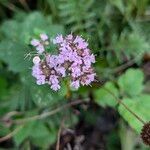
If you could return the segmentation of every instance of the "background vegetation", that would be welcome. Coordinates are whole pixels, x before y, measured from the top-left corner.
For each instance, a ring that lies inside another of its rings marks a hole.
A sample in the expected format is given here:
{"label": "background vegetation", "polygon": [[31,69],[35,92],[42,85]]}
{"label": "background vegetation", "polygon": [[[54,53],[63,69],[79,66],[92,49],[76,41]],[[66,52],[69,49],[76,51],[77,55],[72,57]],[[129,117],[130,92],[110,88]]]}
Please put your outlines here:
{"label": "background vegetation", "polygon": [[[147,150],[150,148],[144,145],[140,138],[140,134],[143,124],[116,101],[116,98],[121,100],[134,112],[146,122],[150,121],[150,43],[150,4],[148,0],[43,0],[0,0],[0,137],[2,137],[0,145],[1,149],[25,149],[23,150],[34,149],[39,150],[54,149],[59,141],[59,145],[60,149],[66,149],[70,150],[69,147],[81,149],[92,150]],[[29,42],[31,38],[42,32],[46,32],[51,38],[60,33],[65,35],[70,33],[79,34],[89,41],[91,50],[96,56],[95,70],[97,74],[97,78],[98,82],[93,83],[91,87],[83,87],[76,91],[69,92],[65,83],[59,92],[52,92],[48,86],[37,86],[34,79],[31,75],[32,58]],[[72,103],[80,100],[84,102],[72,107]],[[107,92],[106,88],[114,94]]]}

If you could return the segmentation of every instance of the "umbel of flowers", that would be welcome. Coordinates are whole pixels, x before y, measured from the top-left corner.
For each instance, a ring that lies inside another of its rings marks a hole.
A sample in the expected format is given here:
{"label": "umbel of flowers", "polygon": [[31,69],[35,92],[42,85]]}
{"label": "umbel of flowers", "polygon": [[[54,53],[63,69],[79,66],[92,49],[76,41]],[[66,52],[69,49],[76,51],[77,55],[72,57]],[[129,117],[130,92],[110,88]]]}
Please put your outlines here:
{"label": "umbel of flowers", "polygon": [[[34,64],[32,68],[32,76],[36,78],[36,83],[39,85],[45,84],[49,84],[51,89],[55,91],[59,90],[61,86],[60,81],[62,78],[69,77],[70,81],[70,86],[76,89],[77,89],[82,85],[90,85],[92,81],[94,81],[96,75],[92,67],[92,63],[95,63],[95,56],[91,53],[89,47],[88,49],[88,44],[82,37],[78,36],[74,36],[70,34],[64,37],[61,35],[59,35],[55,38],[51,40],[49,38],[46,34],[41,34],[39,39],[32,39],[31,44],[31,45],[35,47],[37,54],[33,59]],[[52,44],[56,45],[58,53],[57,55],[53,55],[47,52],[46,51],[45,47],[49,45]]]}

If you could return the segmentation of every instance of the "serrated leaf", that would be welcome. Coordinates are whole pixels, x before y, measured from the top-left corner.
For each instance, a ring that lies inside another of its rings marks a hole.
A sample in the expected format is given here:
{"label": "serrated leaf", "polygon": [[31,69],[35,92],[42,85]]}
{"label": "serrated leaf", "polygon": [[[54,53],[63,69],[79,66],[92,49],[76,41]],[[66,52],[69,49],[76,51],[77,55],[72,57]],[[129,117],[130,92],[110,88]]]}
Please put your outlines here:
{"label": "serrated leaf", "polygon": [[140,33],[139,32],[138,30],[134,29],[135,30],[129,33],[129,31],[125,30],[122,32],[119,38],[119,40],[114,38],[112,42],[112,46],[114,50],[115,48],[116,53],[124,52],[126,56],[130,57],[133,56],[137,58],[141,58],[143,56],[144,52],[148,52],[150,48],[149,44],[144,35]]}
{"label": "serrated leaf", "polygon": [[125,94],[129,95],[130,96],[134,96],[140,94],[142,92],[143,88],[144,75],[142,71],[139,69],[128,69],[123,75],[119,77],[118,82],[118,84],[122,93]]}
{"label": "serrated leaf", "polygon": [[[61,1],[58,7],[60,9],[60,13],[59,16],[60,16],[64,24],[71,25],[71,31],[80,31],[80,32],[87,28],[91,29],[91,25],[93,27],[94,22],[95,24],[95,12],[94,14],[91,10],[92,5],[93,7],[94,1],[92,0],[80,0],[73,1],[75,0],[72,0],[68,1]],[[76,9],[77,8],[81,11],[76,11]],[[89,18],[91,19],[86,19]],[[86,27],[85,25],[86,23]]]}
{"label": "serrated leaf", "polygon": [[111,95],[106,89],[110,90],[117,98],[119,94],[117,89],[113,83],[112,82],[108,82],[104,85],[104,89],[103,87],[98,89],[94,91],[94,94],[95,102],[104,107],[107,106],[111,106],[113,107],[117,105],[115,104],[117,104],[115,99],[113,95],[112,97],[112,93]]}
{"label": "serrated leaf", "polygon": [[[150,113],[148,113],[148,111],[150,108],[150,95],[142,95],[132,98],[125,98],[123,99],[123,103],[131,110],[143,120],[143,121],[148,122],[150,121]],[[139,120],[126,109],[120,104],[119,108],[119,112],[122,117],[128,122],[131,127],[139,133],[140,133],[141,130],[143,125]]]}

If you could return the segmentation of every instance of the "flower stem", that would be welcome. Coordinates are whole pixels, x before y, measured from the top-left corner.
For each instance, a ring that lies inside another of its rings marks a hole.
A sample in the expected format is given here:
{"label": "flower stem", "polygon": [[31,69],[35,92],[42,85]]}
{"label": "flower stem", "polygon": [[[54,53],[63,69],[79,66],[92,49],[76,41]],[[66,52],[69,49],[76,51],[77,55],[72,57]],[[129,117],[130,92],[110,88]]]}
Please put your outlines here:
{"label": "flower stem", "polygon": [[117,97],[113,92],[108,89],[104,87],[104,89],[114,97],[118,104],[119,103],[120,104],[129,112],[136,118],[144,125],[145,123],[145,121],[134,112],[124,103],[123,102],[122,100],[117,98]]}

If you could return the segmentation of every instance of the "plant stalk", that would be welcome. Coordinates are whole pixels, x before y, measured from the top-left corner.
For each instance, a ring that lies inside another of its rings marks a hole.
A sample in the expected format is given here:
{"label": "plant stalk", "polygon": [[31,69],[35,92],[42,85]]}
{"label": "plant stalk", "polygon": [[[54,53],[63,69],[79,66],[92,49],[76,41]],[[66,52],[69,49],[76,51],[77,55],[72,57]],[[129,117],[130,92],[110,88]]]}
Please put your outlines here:
{"label": "plant stalk", "polygon": [[125,104],[123,103],[121,99],[118,99],[114,93],[108,89],[104,87],[104,89],[108,92],[114,97],[118,104],[119,103],[120,104],[129,112],[136,118],[144,125],[145,123],[145,121],[141,118],[134,112]]}

